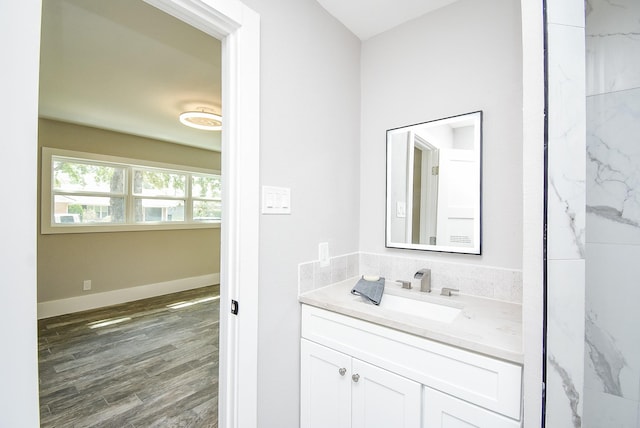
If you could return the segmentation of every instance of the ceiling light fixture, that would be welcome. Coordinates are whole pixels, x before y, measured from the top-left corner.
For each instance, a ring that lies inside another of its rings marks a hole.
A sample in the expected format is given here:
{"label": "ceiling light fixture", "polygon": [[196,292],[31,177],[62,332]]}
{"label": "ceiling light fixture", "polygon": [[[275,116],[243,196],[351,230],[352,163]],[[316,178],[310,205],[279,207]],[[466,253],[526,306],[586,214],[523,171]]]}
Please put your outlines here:
{"label": "ceiling light fixture", "polygon": [[220,131],[222,128],[222,117],[209,111],[205,108],[199,108],[199,111],[189,111],[181,113],[179,117],[180,122],[185,125],[197,129],[209,131]]}

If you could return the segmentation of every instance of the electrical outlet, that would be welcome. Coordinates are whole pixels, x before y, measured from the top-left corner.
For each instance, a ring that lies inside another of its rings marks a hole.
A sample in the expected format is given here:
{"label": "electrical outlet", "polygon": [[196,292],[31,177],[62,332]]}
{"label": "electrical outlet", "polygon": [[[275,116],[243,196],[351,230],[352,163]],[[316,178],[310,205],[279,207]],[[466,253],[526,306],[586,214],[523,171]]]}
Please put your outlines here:
{"label": "electrical outlet", "polygon": [[83,291],[86,291],[91,290],[92,284],[91,285],[92,281],[90,280],[84,280],[83,283]]}

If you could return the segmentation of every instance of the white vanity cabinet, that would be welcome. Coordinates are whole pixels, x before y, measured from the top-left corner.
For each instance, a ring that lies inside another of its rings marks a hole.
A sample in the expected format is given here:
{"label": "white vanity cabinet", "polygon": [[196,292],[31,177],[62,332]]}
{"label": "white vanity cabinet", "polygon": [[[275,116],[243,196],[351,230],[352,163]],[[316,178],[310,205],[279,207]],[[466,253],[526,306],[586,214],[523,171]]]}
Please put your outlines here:
{"label": "white vanity cabinet", "polygon": [[380,427],[409,428],[520,428],[521,400],[521,366],[516,364],[475,353],[389,328],[308,305],[302,305],[301,372],[301,428],[373,428]]}
{"label": "white vanity cabinet", "polygon": [[347,355],[303,339],[301,343],[301,427],[308,428],[320,428],[324,427],[351,428],[351,362],[352,358]]}
{"label": "white vanity cabinet", "polygon": [[302,339],[301,379],[301,426],[307,428],[389,428],[419,428],[421,424],[421,390],[422,386],[418,383],[318,344]]}
{"label": "white vanity cabinet", "polygon": [[511,419],[435,390],[425,386],[423,390],[423,399],[425,411],[423,417],[423,428],[516,428],[520,427],[520,423]]}

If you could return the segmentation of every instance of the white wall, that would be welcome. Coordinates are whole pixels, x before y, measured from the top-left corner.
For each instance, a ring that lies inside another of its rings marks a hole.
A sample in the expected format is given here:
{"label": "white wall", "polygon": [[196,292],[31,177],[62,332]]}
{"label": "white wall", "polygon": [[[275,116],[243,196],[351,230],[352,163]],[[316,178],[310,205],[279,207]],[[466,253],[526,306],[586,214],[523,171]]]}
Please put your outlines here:
{"label": "white wall", "polygon": [[[415,256],[453,262],[479,264],[515,269],[522,268],[522,56],[520,3],[512,0],[462,0],[363,42],[362,51],[362,69],[360,251]],[[471,112],[483,109],[483,256],[475,256],[388,250],[384,249],[385,193],[385,129]]]}
{"label": "white wall", "polygon": [[299,305],[297,301],[297,264],[318,258],[318,242],[328,242],[331,256],[358,251],[358,232],[357,227],[359,207],[358,191],[359,93],[359,70],[360,42],[313,0],[246,0],[245,4],[261,15],[261,184],[291,187],[291,216],[262,216],[260,242],[259,362],[258,409],[259,426],[286,428],[299,426]]}
{"label": "white wall", "polygon": [[523,264],[522,268],[523,302],[523,345],[524,355],[523,388],[524,405],[523,414],[525,428],[540,428],[542,419],[542,400],[543,332],[542,328],[544,311],[543,294],[544,271],[543,244],[544,212],[544,127],[545,122],[544,34],[543,4],[537,0],[522,0],[523,88]]}
{"label": "white wall", "polygon": [[3,348],[0,358],[0,427],[37,427],[39,419],[37,370],[36,311],[36,202],[35,195],[37,171],[37,116],[40,0],[21,2],[0,1],[0,50],[3,60],[0,84],[2,99],[0,106],[0,123],[3,133],[0,148],[3,158],[0,174],[0,191],[4,198],[1,207],[4,214],[10,211],[16,215],[3,216],[4,221],[0,223],[0,234],[2,241],[0,249],[0,300],[3,304],[0,313],[0,342]]}

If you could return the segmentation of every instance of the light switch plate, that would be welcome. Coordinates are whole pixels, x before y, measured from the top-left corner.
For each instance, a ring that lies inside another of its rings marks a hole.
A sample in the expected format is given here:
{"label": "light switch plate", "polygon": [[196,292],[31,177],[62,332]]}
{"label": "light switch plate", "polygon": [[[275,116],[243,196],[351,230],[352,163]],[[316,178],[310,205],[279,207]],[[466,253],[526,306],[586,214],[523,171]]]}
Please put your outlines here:
{"label": "light switch plate", "polygon": [[262,214],[278,214],[282,215],[291,214],[291,205],[290,188],[267,186],[262,186]]}

